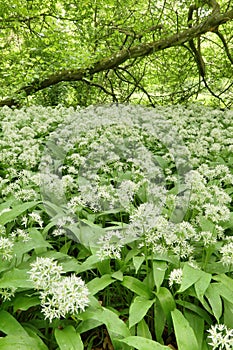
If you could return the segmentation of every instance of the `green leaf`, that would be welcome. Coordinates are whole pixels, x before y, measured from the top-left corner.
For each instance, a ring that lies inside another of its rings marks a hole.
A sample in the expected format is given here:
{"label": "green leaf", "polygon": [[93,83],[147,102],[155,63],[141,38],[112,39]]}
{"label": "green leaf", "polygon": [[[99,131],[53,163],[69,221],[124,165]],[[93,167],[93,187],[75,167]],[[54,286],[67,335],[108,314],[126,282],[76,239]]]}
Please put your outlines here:
{"label": "green leaf", "polygon": [[206,273],[202,271],[202,274],[199,280],[194,285],[197,296],[200,301],[204,300],[203,299],[203,297],[207,289],[210,284],[212,276],[211,274]]}
{"label": "green leaf", "polygon": [[152,339],[152,336],[148,326],[145,320],[143,319],[138,323],[137,328],[137,336],[149,339]]}
{"label": "green leaf", "polygon": [[191,327],[194,331],[198,344],[198,349],[202,349],[203,348],[204,328],[204,319],[196,314],[187,310],[185,310],[184,315],[185,317],[188,321]]}
{"label": "green leaf", "polygon": [[210,284],[205,294],[206,297],[212,309],[213,313],[218,323],[222,313],[222,301],[218,291],[218,283],[213,283],[211,284]]}
{"label": "green leaf", "polygon": [[200,270],[195,269],[188,264],[185,264],[183,269],[183,273],[182,280],[178,293],[182,293],[183,292],[198,281],[198,280],[204,276],[205,276],[206,273]]}
{"label": "green leaf", "polygon": [[18,297],[17,295],[13,302],[13,309],[15,313],[17,310],[21,310],[25,311],[29,309],[30,307],[40,305],[41,301],[40,301],[39,297],[33,296],[35,297],[31,296],[23,295],[19,295]]}
{"label": "green leaf", "polygon": [[166,318],[163,310],[161,305],[158,300],[154,305],[154,328],[156,336],[157,341],[161,343],[163,343],[163,341],[162,334],[163,334],[166,322]]}
{"label": "green leaf", "polygon": [[207,231],[214,232],[215,228],[215,224],[214,224],[210,221],[204,217],[202,215],[199,219],[200,224],[202,231]]}
{"label": "green leaf", "polygon": [[164,346],[159,343],[152,340],[137,336],[131,336],[121,340],[121,342],[122,342],[139,350],[168,350],[168,346]]}
{"label": "green leaf", "polygon": [[220,275],[213,276],[213,279],[216,281],[221,282],[232,291],[233,289],[233,279],[229,277],[224,274],[220,274]]}
{"label": "green leaf", "polygon": [[46,350],[47,348],[43,342],[39,338],[34,336],[32,338],[27,332],[21,325],[11,314],[6,311],[2,310],[0,313],[0,330],[8,336],[0,338],[0,350],[10,350],[14,349],[21,350]]}
{"label": "green leaf", "polygon": [[176,304],[180,305],[192,311],[201,317],[205,320],[207,324],[211,325],[212,324],[212,320],[208,313],[200,307],[190,302],[185,301],[181,300],[176,300]]}
{"label": "green leaf", "polygon": [[4,225],[14,220],[19,216],[29,209],[33,208],[34,207],[40,203],[38,202],[29,202],[21,204],[15,206],[9,211],[5,212],[0,215],[0,224],[3,225]]}
{"label": "green leaf", "polygon": [[123,281],[123,276],[124,278],[123,273],[121,270],[119,270],[115,272],[111,275],[112,277],[113,278],[120,281]]}
{"label": "green leaf", "polygon": [[0,350],[10,350],[14,349],[21,350],[41,350],[48,349],[45,347],[40,347],[34,340],[34,339],[28,336],[14,335],[8,335],[8,336],[1,338],[0,339]]}
{"label": "green leaf", "polygon": [[78,334],[73,326],[70,325],[61,330],[59,329],[55,329],[55,338],[59,346],[60,350],[83,350],[84,348],[83,343],[79,334]]}
{"label": "green leaf", "polygon": [[116,281],[109,275],[103,275],[101,278],[97,277],[89,282],[88,281],[87,286],[92,296],[93,295],[94,295],[99,292],[99,291],[104,289],[109,285]]}
{"label": "green leaf", "polygon": [[200,350],[198,344],[194,331],[187,320],[179,310],[176,309],[171,312],[175,333],[175,335],[179,350]]}
{"label": "green leaf", "polygon": [[164,279],[165,274],[167,267],[167,263],[164,261],[154,260],[153,263],[153,274],[154,280],[157,290],[158,291]]}
{"label": "green leaf", "polygon": [[77,267],[75,271],[77,272],[75,273],[80,273],[85,271],[90,270],[96,267],[96,265],[99,261],[99,257],[96,256],[96,255],[92,255],[88,257],[83,263],[78,266]]}
{"label": "green leaf", "polygon": [[129,330],[126,325],[118,316],[115,312],[106,308],[100,307],[100,308],[93,310],[95,311],[90,311],[88,310],[79,315],[79,319],[81,319],[85,321],[91,319],[97,320],[98,322],[102,322],[102,324],[105,324],[111,337],[118,338],[124,338],[130,336],[130,334]]}
{"label": "green leaf", "polygon": [[164,287],[160,287],[159,291],[156,294],[157,297],[163,310],[165,316],[168,322],[169,327],[170,326],[171,320],[171,311],[175,309],[176,306],[175,301],[171,293],[168,289]]}
{"label": "green leaf", "polygon": [[4,310],[3,310],[1,311],[0,312],[0,330],[4,333],[8,335],[15,335],[16,333],[20,333],[20,334],[25,336],[29,335],[27,333],[21,325],[11,314]]}
{"label": "green leaf", "polygon": [[133,264],[135,268],[135,273],[137,273],[140,268],[142,264],[145,260],[145,257],[143,256],[135,256],[137,257],[133,257]]}
{"label": "green leaf", "polygon": [[88,319],[83,321],[78,325],[78,326],[76,330],[77,330],[77,332],[81,334],[88,331],[93,329],[103,324],[103,322],[98,320],[92,319]]}
{"label": "green leaf", "polygon": [[228,287],[222,283],[216,283],[216,287],[215,287],[220,295],[221,296],[223,297],[230,302],[232,302],[233,298],[233,290],[230,290],[228,285]]}
{"label": "green leaf", "polygon": [[144,297],[137,296],[134,300],[130,306],[129,311],[129,328],[133,327],[136,324],[142,320],[147,313],[150,308],[153,304],[155,300],[150,300],[144,298]]}
{"label": "green leaf", "polygon": [[15,268],[13,268],[13,269],[4,273],[1,279],[0,280],[0,288],[21,288],[32,289],[33,287],[33,283],[30,281],[29,280],[28,270],[23,270]]}
{"label": "green leaf", "polygon": [[52,246],[46,241],[42,235],[37,229],[33,228],[34,229],[29,229],[29,234],[30,240],[22,244],[22,242],[16,242],[14,245],[14,254],[15,254],[17,258],[19,258],[24,254],[34,249],[43,248],[51,248]]}
{"label": "green leaf", "polygon": [[99,247],[98,242],[98,241],[105,233],[104,229],[97,225],[93,224],[91,226],[91,223],[87,221],[88,225],[80,223],[79,228],[78,226],[73,224],[66,227],[75,235],[75,240],[79,242],[85,246],[86,247],[90,247],[92,248]]}
{"label": "green leaf", "polygon": [[129,289],[138,295],[147,298],[145,299],[150,299],[153,295],[150,290],[144,283],[133,277],[129,276],[124,276],[123,280],[121,284],[125,287]]}
{"label": "green leaf", "polygon": [[224,323],[228,328],[233,329],[233,316],[232,318],[233,312],[233,303],[228,301],[224,299],[223,298],[224,307],[224,311],[223,315]]}
{"label": "green leaf", "polygon": [[[32,337],[34,344],[35,342],[36,348],[37,349],[44,350],[48,350],[47,346],[46,346],[42,340],[38,335],[36,332],[36,330],[34,330],[26,326],[25,325],[25,330],[26,330],[30,337],[31,339]],[[35,348],[34,346],[33,350]]]}

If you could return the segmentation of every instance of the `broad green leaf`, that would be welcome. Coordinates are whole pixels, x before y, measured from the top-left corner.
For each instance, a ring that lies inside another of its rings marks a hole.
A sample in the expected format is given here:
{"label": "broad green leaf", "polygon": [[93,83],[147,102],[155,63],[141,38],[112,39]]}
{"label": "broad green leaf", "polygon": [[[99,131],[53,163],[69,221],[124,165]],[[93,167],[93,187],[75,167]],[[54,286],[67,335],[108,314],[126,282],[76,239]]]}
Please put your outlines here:
{"label": "broad green leaf", "polygon": [[202,271],[202,276],[200,278],[194,285],[194,287],[198,298],[201,302],[203,299],[203,295],[204,297],[205,292],[210,284],[212,276],[213,275],[203,272]]}
{"label": "broad green leaf", "polygon": [[[6,209],[7,209],[7,211],[12,208],[13,205],[14,207],[14,202],[17,200],[13,199],[10,199],[8,200],[7,200],[2,203],[0,203],[0,213],[3,211]],[[3,213],[1,214],[0,215],[0,217],[1,217]]]}
{"label": "broad green leaf", "polygon": [[81,334],[97,327],[103,324],[103,322],[98,320],[92,319],[89,319],[82,321],[78,326],[76,330],[77,330],[77,332]]}
{"label": "broad green leaf", "polygon": [[94,279],[87,283],[87,286],[92,296],[93,295],[94,295],[101,290],[105,289],[106,287],[116,281],[109,275],[103,275],[103,276],[99,278],[99,277],[94,278]]}
{"label": "broad green leaf", "polygon": [[29,209],[30,209],[36,206],[40,202],[28,202],[26,203],[20,204],[15,206],[9,211],[5,212],[0,215],[0,224],[3,225],[4,225],[14,220],[19,216]]}
{"label": "broad green leaf", "polygon": [[205,276],[205,272],[195,269],[189,265],[187,264],[185,264],[183,269],[183,273],[182,280],[178,293],[182,293],[183,292],[198,281],[201,277]]}
{"label": "broad green leaf", "polygon": [[218,283],[214,283],[210,284],[205,294],[205,296],[207,299],[212,309],[213,314],[218,322],[222,314],[222,301],[218,291]]}
{"label": "broad green leaf", "polygon": [[126,264],[127,263],[132,259],[132,258],[140,253],[140,250],[138,248],[134,248],[130,250],[129,251],[126,256],[124,260]]}
{"label": "broad green leaf", "polygon": [[224,298],[230,302],[232,302],[233,300],[233,290],[229,289],[229,285],[228,287],[222,283],[216,283],[216,287],[220,296],[224,297]]}
{"label": "broad green leaf", "polygon": [[184,313],[185,318],[187,319],[189,323],[195,334],[198,344],[198,348],[201,349],[202,349],[204,337],[204,319],[196,314],[187,310],[185,310]]}
{"label": "broad green leaf", "polygon": [[133,257],[133,264],[135,268],[135,272],[137,275],[137,273],[140,268],[142,264],[145,260],[145,257],[143,256],[137,256]]}
{"label": "broad green leaf", "polygon": [[109,258],[98,262],[97,264],[97,268],[101,276],[108,274],[112,274],[112,269],[110,265],[110,260]]}
{"label": "broad green leaf", "polygon": [[121,320],[115,312],[106,308],[100,307],[101,308],[97,308],[93,311],[88,310],[79,315],[79,319],[84,320],[92,319],[96,320],[105,324],[111,337],[118,338],[124,338],[130,336],[130,333],[128,328],[125,323]]}
{"label": "broad green leaf", "polygon": [[152,340],[137,336],[131,336],[121,340],[121,342],[122,342],[139,350],[168,350],[168,347],[161,344]]}
{"label": "broad green leaf", "polygon": [[79,334],[78,334],[73,326],[70,325],[61,330],[59,329],[55,329],[55,338],[59,346],[59,349],[62,350],[83,350],[84,348],[83,343]]}
{"label": "broad green leaf", "polygon": [[[217,262],[209,262],[206,267],[205,270],[207,272],[213,275],[218,274],[223,274],[227,272],[229,272],[229,266],[225,265],[224,265],[219,261]],[[233,267],[232,268],[230,272],[232,271]],[[214,280],[214,275],[213,278]]]}
{"label": "broad green leaf", "polygon": [[185,308],[192,311],[201,317],[205,320],[208,325],[212,324],[212,320],[208,313],[202,308],[190,302],[185,301],[181,300],[176,300],[176,304],[180,305]]}
{"label": "broad green leaf", "polygon": [[90,247],[94,248],[95,247],[99,247],[98,243],[97,243],[99,240],[105,233],[104,229],[97,225],[89,225],[80,223],[79,228],[78,226],[73,224],[66,227],[74,234],[74,240],[81,243],[82,244],[86,247]]}
{"label": "broad green leaf", "polygon": [[17,310],[21,310],[25,311],[29,309],[30,307],[40,305],[41,301],[40,301],[39,297],[34,296],[21,295],[17,296],[16,297],[13,301],[13,309],[15,313]]}
{"label": "broad green leaf", "polygon": [[233,312],[233,303],[228,301],[224,299],[223,300],[224,306],[224,310],[223,315],[224,323],[228,328],[233,329],[233,316],[232,318]]}
{"label": "broad green leaf", "polygon": [[229,277],[224,274],[219,274],[221,275],[217,275],[213,276],[213,279],[216,281],[221,282],[232,291],[233,291],[233,279]]}
{"label": "broad green leaf", "polygon": [[176,309],[171,312],[174,327],[175,335],[179,350],[200,350],[198,344],[194,331],[187,320],[183,315],[178,309]]}
{"label": "broad green leaf", "polygon": [[99,257],[96,256],[96,255],[92,255],[88,257],[83,263],[78,266],[77,265],[76,272],[76,273],[80,273],[91,269],[95,268],[97,263],[99,262]]}
{"label": "broad green leaf", "polygon": [[47,346],[46,346],[42,340],[38,335],[35,330],[34,330],[29,327],[25,326],[25,330],[26,330],[30,337],[31,338],[32,338],[34,343],[35,343],[37,349],[44,350],[48,350]]}
{"label": "broad green leaf", "polygon": [[36,341],[28,335],[29,336],[13,335],[7,335],[6,337],[0,338],[0,350],[10,350],[14,349],[21,350],[43,350],[48,349],[45,347],[41,347],[43,346],[38,345]]}
{"label": "broad green leaf", "polygon": [[0,288],[22,288],[31,289],[33,288],[33,284],[29,279],[28,270],[13,268],[12,270],[5,272],[0,280]]}
{"label": "broad green leaf", "polygon": [[129,289],[138,295],[147,298],[145,299],[150,299],[153,295],[149,289],[144,283],[133,277],[129,276],[124,276],[123,280],[121,284],[125,287]]}
{"label": "broad green leaf", "polygon": [[123,281],[123,276],[124,278],[123,273],[121,270],[119,270],[115,272],[111,275],[112,277],[113,278],[114,278],[120,281]]}
{"label": "broad green leaf", "polygon": [[34,249],[43,248],[51,248],[51,245],[46,241],[42,235],[37,229],[33,228],[34,229],[29,229],[29,235],[30,239],[26,242],[22,244],[22,242],[16,242],[14,245],[14,254],[19,258],[24,254]]}
{"label": "broad green leaf", "polygon": [[162,334],[163,334],[166,322],[166,318],[163,310],[161,305],[158,300],[154,305],[154,328],[156,336],[157,341],[161,343],[163,343],[163,341]]}
{"label": "broad green leaf", "polygon": [[145,320],[143,319],[138,323],[137,328],[137,336],[149,339],[152,339],[152,336],[148,326]]}
{"label": "broad green leaf", "polygon": [[53,217],[52,223],[53,221],[53,225],[56,224],[56,219],[60,217],[64,217],[65,213],[61,206],[55,204],[56,200],[53,202],[47,201],[43,201],[43,205],[45,210],[52,219]]}
{"label": "broad green leaf", "polygon": [[158,155],[154,155],[154,159],[158,162],[159,166],[163,169],[166,169],[168,167],[169,163],[162,157]]}
{"label": "broad green leaf", "polygon": [[171,293],[168,289],[164,287],[160,287],[159,291],[156,294],[157,297],[160,303],[163,310],[165,316],[168,322],[169,327],[170,326],[171,320],[171,311],[175,309],[176,306],[175,301],[172,294]]}
{"label": "broad green leaf", "polygon": [[153,263],[153,273],[154,281],[158,292],[160,287],[161,286],[164,279],[165,274],[167,267],[167,263],[164,261],[154,260]]}
{"label": "broad green leaf", "polygon": [[199,219],[200,224],[202,231],[207,231],[214,232],[215,228],[215,226],[212,222],[205,218],[206,217],[201,216]]}
{"label": "broad green leaf", "polygon": [[25,336],[29,335],[27,333],[21,325],[11,314],[4,310],[3,310],[1,311],[0,312],[0,330],[4,333],[8,335],[14,335],[17,333],[21,334],[21,335]]}
{"label": "broad green leaf", "polygon": [[133,301],[130,306],[129,311],[129,328],[133,327],[136,324],[142,320],[147,313],[150,308],[153,304],[155,300],[150,300],[146,299],[143,297],[137,296]]}

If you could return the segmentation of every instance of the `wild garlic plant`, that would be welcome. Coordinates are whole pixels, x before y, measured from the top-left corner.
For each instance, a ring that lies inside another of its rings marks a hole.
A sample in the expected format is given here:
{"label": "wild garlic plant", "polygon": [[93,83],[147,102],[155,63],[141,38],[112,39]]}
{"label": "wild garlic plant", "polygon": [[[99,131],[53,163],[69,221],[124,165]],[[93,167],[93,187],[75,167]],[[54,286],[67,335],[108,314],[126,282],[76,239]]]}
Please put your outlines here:
{"label": "wild garlic plant", "polygon": [[196,105],[147,108],[140,106],[113,105],[109,106],[91,106],[86,109],[32,107],[19,110],[11,110],[5,107],[0,110],[1,129],[0,148],[0,258],[0,293],[4,320],[14,309],[14,318],[32,328],[32,324],[47,324],[42,331],[47,348],[56,349],[62,338],[66,343],[73,336],[77,343],[89,348],[90,334],[94,334],[96,327],[106,327],[115,349],[130,350],[137,343],[138,349],[144,349],[145,339],[165,349],[169,338],[173,347],[186,350],[227,349],[231,346],[233,295],[232,273],[233,269],[232,208],[233,179],[232,160],[233,143],[232,139],[233,125],[232,111],[220,111]]}

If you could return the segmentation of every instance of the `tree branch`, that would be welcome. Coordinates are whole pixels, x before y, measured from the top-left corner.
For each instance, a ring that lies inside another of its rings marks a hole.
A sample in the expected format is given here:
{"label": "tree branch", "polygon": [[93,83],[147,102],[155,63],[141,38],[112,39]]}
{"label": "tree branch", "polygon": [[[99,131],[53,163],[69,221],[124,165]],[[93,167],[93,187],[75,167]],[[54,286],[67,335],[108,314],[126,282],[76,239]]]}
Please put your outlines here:
{"label": "tree branch", "polygon": [[224,35],[217,30],[215,32],[218,37],[219,37],[222,42],[225,49],[225,51],[229,60],[230,60],[231,64],[233,64],[233,57],[232,57],[227,43],[224,37]]}
{"label": "tree branch", "polygon": [[114,93],[113,92],[108,90],[103,86],[97,83],[95,83],[85,78],[84,77],[81,81],[85,82],[87,85],[96,87],[100,89],[106,93],[108,95],[112,96],[113,100],[113,102],[116,101],[116,97]]}
{"label": "tree branch", "polygon": [[79,81],[85,78],[100,72],[115,68],[130,59],[135,58],[144,57],[169,48],[182,45],[187,42],[207,32],[211,31],[221,25],[233,19],[233,8],[231,10],[223,14],[218,13],[217,11],[213,11],[211,15],[203,20],[204,21],[181,32],[159,40],[148,43],[142,43],[127,49],[123,49],[115,53],[109,57],[104,58],[101,60],[84,69],[67,70],[55,73],[42,80],[37,79],[33,81],[28,85],[21,88],[15,92],[15,97],[9,97],[0,101],[0,107],[6,105],[11,106],[19,104],[19,98],[25,97],[33,94],[38,91],[63,81]]}

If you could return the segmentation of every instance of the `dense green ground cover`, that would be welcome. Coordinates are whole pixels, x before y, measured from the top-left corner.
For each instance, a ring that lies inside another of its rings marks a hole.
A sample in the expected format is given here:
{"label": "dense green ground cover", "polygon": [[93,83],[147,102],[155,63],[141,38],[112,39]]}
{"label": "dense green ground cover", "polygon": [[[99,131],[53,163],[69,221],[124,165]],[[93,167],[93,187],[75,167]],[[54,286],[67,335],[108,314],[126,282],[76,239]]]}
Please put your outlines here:
{"label": "dense green ground cover", "polygon": [[19,110],[1,108],[0,169],[0,291],[1,299],[0,322],[0,349],[82,349],[97,348],[111,342],[114,349],[125,350],[169,349],[168,344],[180,350],[233,349],[233,242],[232,235],[233,223],[232,204],[233,182],[233,112],[210,109],[195,105],[189,107],[175,106],[164,108],[146,109],[139,106],[114,106],[90,107],[86,109],[33,107]]}

